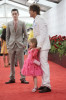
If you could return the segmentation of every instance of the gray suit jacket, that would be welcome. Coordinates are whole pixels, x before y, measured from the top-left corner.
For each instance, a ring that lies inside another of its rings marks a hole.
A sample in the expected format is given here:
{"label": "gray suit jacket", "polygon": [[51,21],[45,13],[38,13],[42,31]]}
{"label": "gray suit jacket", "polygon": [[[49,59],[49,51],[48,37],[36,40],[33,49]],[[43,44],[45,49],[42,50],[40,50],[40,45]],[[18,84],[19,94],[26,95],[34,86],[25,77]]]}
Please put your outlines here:
{"label": "gray suit jacket", "polygon": [[13,21],[9,22],[6,29],[6,40],[7,48],[10,49],[14,47],[15,43],[16,43],[19,48],[23,48],[21,47],[26,46],[27,42],[27,35],[25,23],[19,20],[18,19],[18,23],[16,33],[15,31]]}

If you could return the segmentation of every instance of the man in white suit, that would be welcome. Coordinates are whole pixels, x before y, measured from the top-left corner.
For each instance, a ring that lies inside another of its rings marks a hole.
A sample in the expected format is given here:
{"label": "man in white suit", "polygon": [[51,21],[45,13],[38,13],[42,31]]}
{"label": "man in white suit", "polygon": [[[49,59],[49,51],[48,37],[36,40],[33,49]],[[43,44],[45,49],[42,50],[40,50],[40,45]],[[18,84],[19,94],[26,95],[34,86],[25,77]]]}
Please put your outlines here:
{"label": "man in white suit", "polygon": [[24,49],[27,43],[27,35],[25,23],[19,20],[18,19],[19,14],[18,9],[12,9],[11,13],[13,18],[13,21],[9,22],[7,26],[6,33],[6,39],[7,47],[9,55],[10,63],[10,79],[7,83],[6,81],[6,84],[15,83],[15,55],[17,56],[19,63],[20,67],[20,71],[21,79],[20,77],[21,83],[29,84],[27,83],[30,83],[25,80],[25,76],[23,74],[22,76],[21,70],[23,66],[24,58]]}
{"label": "man in white suit", "polygon": [[50,74],[48,60],[48,53],[51,46],[50,47],[50,42],[48,32],[46,31],[48,31],[46,22],[45,21],[40,15],[40,7],[38,5],[34,4],[32,4],[29,9],[30,16],[34,18],[33,29],[34,33],[34,37],[36,37],[38,45],[37,46],[37,47],[40,51],[40,57],[41,67],[43,71],[42,82],[42,83],[39,89],[39,93],[50,92],[51,91],[50,78]]}

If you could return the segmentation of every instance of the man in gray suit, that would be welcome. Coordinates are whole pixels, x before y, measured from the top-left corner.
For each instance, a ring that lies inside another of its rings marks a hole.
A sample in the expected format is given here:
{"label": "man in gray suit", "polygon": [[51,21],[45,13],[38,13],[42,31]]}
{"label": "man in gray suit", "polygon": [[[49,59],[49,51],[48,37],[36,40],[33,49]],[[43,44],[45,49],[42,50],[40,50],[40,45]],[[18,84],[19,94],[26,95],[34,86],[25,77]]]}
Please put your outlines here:
{"label": "man in gray suit", "polygon": [[7,47],[9,55],[10,61],[10,80],[7,82],[5,82],[6,84],[15,83],[15,55],[16,53],[19,63],[20,67],[20,71],[21,79],[20,77],[21,83],[29,84],[27,83],[30,83],[25,80],[25,76],[21,74],[21,70],[23,66],[24,58],[24,49],[27,44],[27,36],[25,23],[20,21],[21,20],[18,20],[19,13],[17,9],[12,9],[11,14],[12,12],[13,21],[9,22],[7,26],[6,33],[6,39]]}

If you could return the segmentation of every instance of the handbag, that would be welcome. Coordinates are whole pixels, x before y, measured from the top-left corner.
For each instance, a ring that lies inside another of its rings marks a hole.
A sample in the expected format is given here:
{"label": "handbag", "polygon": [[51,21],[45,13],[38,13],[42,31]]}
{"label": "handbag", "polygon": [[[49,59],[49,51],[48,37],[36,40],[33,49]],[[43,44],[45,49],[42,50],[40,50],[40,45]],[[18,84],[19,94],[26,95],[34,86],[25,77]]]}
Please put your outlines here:
{"label": "handbag", "polygon": [[39,61],[35,59],[34,59],[33,63],[39,66],[40,66],[40,61]]}

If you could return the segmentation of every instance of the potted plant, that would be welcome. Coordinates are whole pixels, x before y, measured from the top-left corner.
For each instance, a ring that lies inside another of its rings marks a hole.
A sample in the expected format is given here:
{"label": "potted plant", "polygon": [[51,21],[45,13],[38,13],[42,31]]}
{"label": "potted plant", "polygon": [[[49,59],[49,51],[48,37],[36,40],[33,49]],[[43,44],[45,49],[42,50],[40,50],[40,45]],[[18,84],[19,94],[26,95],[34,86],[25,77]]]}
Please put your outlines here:
{"label": "potted plant", "polygon": [[[49,60],[56,60],[54,62],[58,62],[58,59],[59,59],[59,64],[60,62],[62,63],[62,61],[64,57],[64,62],[66,57],[66,36],[61,36],[61,35],[58,36],[58,35],[55,35],[56,36],[50,37],[51,48],[49,52]],[[50,56],[50,55],[52,55]],[[51,57],[51,56],[53,56]],[[57,60],[57,61],[56,61]],[[62,64],[61,64],[62,65]],[[65,65],[64,65],[65,66]]]}

